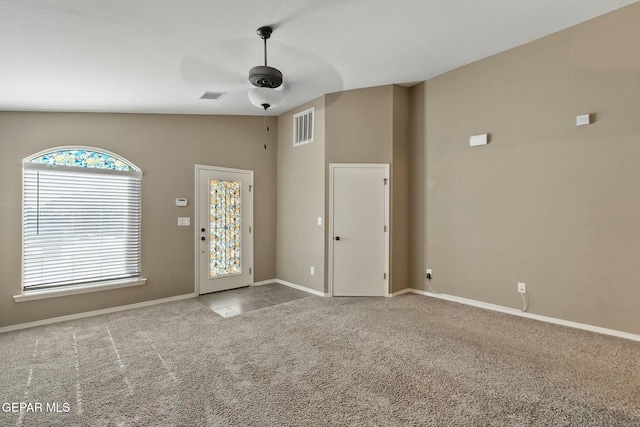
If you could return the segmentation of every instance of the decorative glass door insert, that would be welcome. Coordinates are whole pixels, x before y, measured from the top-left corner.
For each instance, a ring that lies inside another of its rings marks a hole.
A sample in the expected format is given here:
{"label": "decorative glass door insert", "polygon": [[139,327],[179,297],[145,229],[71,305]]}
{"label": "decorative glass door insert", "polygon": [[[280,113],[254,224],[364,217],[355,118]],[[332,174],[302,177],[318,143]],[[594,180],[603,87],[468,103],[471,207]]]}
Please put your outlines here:
{"label": "decorative glass door insert", "polygon": [[209,247],[209,277],[214,278],[242,274],[241,256],[242,252],[242,212],[241,200],[242,182],[210,179],[209,184],[209,228],[210,232]]}
{"label": "decorative glass door insert", "polygon": [[253,242],[252,231],[253,211],[252,207],[253,201],[252,193],[253,171],[200,165],[196,165],[196,217],[197,229],[195,230],[197,254],[196,265],[197,274],[196,293],[204,294],[253,285]]}

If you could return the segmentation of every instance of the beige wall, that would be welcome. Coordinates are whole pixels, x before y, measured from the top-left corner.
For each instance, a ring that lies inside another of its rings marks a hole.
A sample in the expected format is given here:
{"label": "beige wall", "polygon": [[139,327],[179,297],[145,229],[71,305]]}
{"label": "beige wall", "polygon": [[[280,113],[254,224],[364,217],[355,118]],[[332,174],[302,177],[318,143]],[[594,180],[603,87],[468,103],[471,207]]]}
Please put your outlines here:
{"label": "beige wall", "polygon": [[427,223],[426,206],[428,197],[427,184],[426,135],[427,112],[426,107],[427,94],[426,89],[427,84],[424,82],[410,88],[410,112],[409,155],[408,167],[409,171],[408,184],[409,199],[408,204],[408,220],[410,232],[409,241],[409,270],[408,275],[409,287],[420,289],[424,289],[425,271],[425,262],[428,258],[426,253],[427,241],[426,227]]}
{"label": "beige wall", "polygon": [[[325,293],[324,254],[325,216],[324,212],[325,194],[325,113],[324,96],[278,117],[278,162],[277,181],[278,185],[277,222],[277,278],[313,289]],[[293,148],[293,115],[312,107],[315,108],[315,119],[314,142]],[[322,226],[318,225],[317,218],[322,216]],[[310,269],[313,265],[316,274],[310,275]]]}
{"label": "beige wall", "polygon": [[[326,95],[326,154],[325,169],[326,173],[325,184],[325,216],[329,222],[329,164],[334,163],[391,163],[392,157],[392,122],[393,94],[392,85],[334,93]],[[333,237],[328,235],[328,226],[325,242],[325,258],[329,260],[329,240]],[[325,267],[325,289],[329,292],[329,261]]]}
{"label": "beige wall", "polygon": [[[640,299],[640,261],[640,138],[640,2],[607,15],[440,76],[412,89],[411,181],[411,197],[412,253],[411,270],[412,286],[425,290],[424,267],[433,268],[433,287],[440,292],[515,308],[521,306],[515,283],[526,282],[532,313],[639,334],[640,326],[637,303]],[[468,143],[470,135],[490,132],[491,144],[471,149]],[[596,120],[591,126],[575,127],[575,116],[594,112]]]}
{"label": "beige wall", "polygon": [[393,86],[383,86],[371,88],[360,89],[330,94],[326,95],[326,163],[327,172],[329,163],[391,163],[393,154],[392,148],[393,128]]}
{"label": "beige wall", "polygon": [[[328,170],[330,163],[389,163],[391,172],[390,205],[390,275],[391,291],[396,291],[407,287],[408,253],[408,192],[406,188],[408,177],[407,163],[408,159],[409,125],[408,121],[409,103],[409,89],[402,87],[390,85],[378,87],[359,89],[326,95],[326,162],[325,166],[326,214],[328,218],[329,177]],[[328,260],[328,239],[332,238],[328,235],[325,244],[325,252]]]}
{"label": "beige wall", "polygon": [[[391,118],[393,102],[391,86],[378,87],[354,90],[330,94],[326,95],[326,121],[327,125],[326,134],[325,185],[325,216],[329,222],[329,163],[391,163],[392,157],[391,139],[392,135],[392,122]],[[328,228],[324,247],[325,259],[329,260],[329,237]],[[328,293],[329,266],[328,260],[325,266],[325,288]]]}
{"label": "beige wall", "polygon": [[[194,289],[193,228],[177,228],[177,216],[193,216],[194,167],[196,163],[255,170],[255,281],[281,278],[320,291],[328,291],[328,168],[330,163],[389,163],[391,167],[391,268],[392,292],[408,286],[425,290],[424,268],[433,268],[435,291],[519,309],[520,301],[515,282],[526,281],[532,313],[640,334],[640,319],[637,314],[640,241],[640,139],[640,25],[639,2],[599,18],[445,74],[409,89],[387,86],[329,94],[279,117],[272,125],[268,151],[262,151],[262,117],[44,113],[0,113],[0,272],[0,327],[8,325],[189,293]],[[149,280],[145,286],[19,303],[11,298],[20,292],[21,234],[21,158],[57,145],[90,145],[113,151],[143,168],[143,273]],[[316,142],[294,149],[291,142],[292,113],[316,106]],[[470,148],[469,135],[491,133],[489,146]],[[593,112],[595,124],[576,128],[575,115]],[[175,197],[188,197],[188,208],[175,208]],[[309,275],[309,266],[316,266],[316,276]],[[317,226],[317,216],[323,216],[323,226]]]}
{"label": "beige wall", "polygon": [[393,86],[393,145],[391,173],[393,179],[391,183],[392,187],[391,214],[392,219],[391,234],[391,292],[395,292],[409,287],[409,139],[410,117],[410,91],[407,87]]}
{"label": "beige wall", "polygon": [[[329,194],[328,172],[330,163],[390,163],[392,170],[392,183],[398,175],[398,183],[392,189],[391,275],[392,283],[394,274],[398,279],[394,290],[407,288],[408,216],[407,164],[408,158],[409,127],[408,123],[409,89],[395,86],[385,86],[337,93],[324,96],[291,111],[279,117],[278,149],[277,278],[301,285],[320,292],[328,292],[328,218]],[[292,146],[292,120],[293,114],[315,106],[316,121],[314,142],[296,148]],[[317,216],[323,216],[323,226],[317,226]],[[311,266],[315,266],[315,275],[311,276],[309,271]],[[395,173],[393,167],[397,158],[398,166]]]}
{"label": "beige wall", "polygon": [[[263,117],[64,113],[16,113],[0,113],[0,179],[2,191],[0,201],[0,326],[4,326],[194,292],[194,227],[177,227],[177,216],[188,216],[194,219],[194,164],[201,164],[254,170],[255,281],[275,278],[276,228],[276,148],[277,124],[273,122],[268,151],[263,150]],[[143,286],[17,303],[12,298],[21,290],[21,160],[41,150],[62,145],[88,145],[112,151],[135,163],[143,170],[142,199],[143,214],[142,223],[142,273],[149,281]],[[189,206],[181,209],[175,206],[176,197],[188,197]]]}

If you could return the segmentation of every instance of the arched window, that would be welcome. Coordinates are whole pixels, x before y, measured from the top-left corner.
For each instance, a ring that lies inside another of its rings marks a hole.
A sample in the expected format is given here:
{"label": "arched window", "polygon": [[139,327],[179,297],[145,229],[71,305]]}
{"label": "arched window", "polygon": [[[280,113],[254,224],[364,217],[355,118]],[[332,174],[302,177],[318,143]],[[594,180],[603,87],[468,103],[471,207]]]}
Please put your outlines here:
{"label": "arched window", "polygon": [[94,285],[140,277],[141,253],[141,170],[130,162],[110,152],[88,147],[58,147],[23,159],[23,271],[22,282],[24,291],[37,290],[69,286]]}

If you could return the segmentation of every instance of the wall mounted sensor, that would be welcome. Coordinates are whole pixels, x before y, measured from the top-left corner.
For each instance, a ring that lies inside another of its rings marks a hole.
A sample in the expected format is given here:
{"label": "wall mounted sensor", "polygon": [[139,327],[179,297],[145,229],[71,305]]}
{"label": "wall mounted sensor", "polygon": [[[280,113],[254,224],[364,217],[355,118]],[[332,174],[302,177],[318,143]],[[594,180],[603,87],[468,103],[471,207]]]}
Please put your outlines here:
{"label": "wall mounted sensor", "polygon": [[471,147],[483,145],[487,145],[489,138],[488,134],[478,134],[480,135],[475,135],[470,137],[470,141],[469,142]]}
{"label": "wall mounted sensor", "polygon": [[182,207],[186,207],[188,204],[187,199],[185,198],[177,198],[176,201],[176,206]]}
{"label": "wall mounted sensor", "polygon": [[591,124],[591,118],[590,114],[583,114],[585,115],[580,115],[576,117],[576,126],[580,126],[587,125]]}

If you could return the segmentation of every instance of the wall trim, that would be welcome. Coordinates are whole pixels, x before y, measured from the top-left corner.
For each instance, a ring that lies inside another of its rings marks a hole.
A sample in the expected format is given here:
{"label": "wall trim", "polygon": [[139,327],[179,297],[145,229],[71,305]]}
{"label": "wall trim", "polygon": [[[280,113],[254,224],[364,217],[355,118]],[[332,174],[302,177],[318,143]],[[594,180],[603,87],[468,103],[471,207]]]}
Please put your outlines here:
{"label": "wall trim", "polygon": [[393,296],[397,296],[406,293],[411,293],[449,301],[513,315],[559,325],[622,338],[640,342],[640,335],[625,332],[561,319],[540,315],[524,312],[518,309],[493,304],[471,299],[444,294],[438,294],[411,288],[394,293]]}
{"label": "wall trim", "polygon": [[116,280],[99,282],[96,284],[85,284],[40,290],[30,291],[24,291],[19,295],[14,295],[15,302],[20,302],[66,296],[95,292],[106,290],[110,290],[127,287],[146,285],[147,278],[134,278],[130,279]]}
{"label": "wall trim", "polygon": [[191,293],[172,297],[147,301],[132,304],[85,312],[78,313],[70,315],[62,316],[30,322],[2,327],[0,327],[0,333],[8,332],[56,323],[107,314],[133,309],[156,305],[171,302],[197,297],[196,293]]}
{"label": "wall trim", "polygon": [[391,293],[392,294],[386,295],[389,297],[394,297],[402,295],[408,293],[413,293],[414,290],[410,288],[407,288],[405,289]]}
{"label": "wall trim", "polygon": [[257,282],[255,282],[250,286],[261,286],[274,283],[277,283],[277,279],[271,279],[269,280],[265,280]]}
{"label": "wall trim", "polygon": [[289,282],[279,279],[275,279],[275,282],[280,284],[286,286],[306,292],[319,296],[324,297],[329,296],[326,293],[319,291],[303,286]]}
{"label": "wall trim", "polygon": [[[622,338],[640,342],[640,335],[625,332],[546,316],[523,312],[518,309],[497,305],[476,300],[444,294],[438,294],[411,288],[407,288],[390,294],[389,297],[395,297],[410,293],[463,304],[540,321]],[[177,296],[126,305],[56,317],[32,322],[0,327],[0,333],[8,332],[67,321],[107,314],[133,309],[146,307],[171,302],[198,297],[194,292]],[[326,298],[328,294],[303,286],[279,279],[273,279],[254,283],[253,286],[259,286],[271,283],[276,283]]]}

